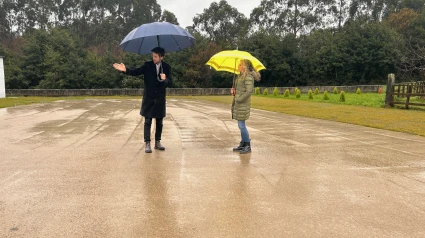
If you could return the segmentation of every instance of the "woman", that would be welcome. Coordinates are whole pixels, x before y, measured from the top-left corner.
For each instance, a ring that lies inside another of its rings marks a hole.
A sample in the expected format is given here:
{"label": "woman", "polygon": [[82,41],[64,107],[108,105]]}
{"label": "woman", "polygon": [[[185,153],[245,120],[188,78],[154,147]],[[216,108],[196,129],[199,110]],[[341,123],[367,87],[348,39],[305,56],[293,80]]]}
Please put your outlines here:
{"label": "woman", "polygon": [[238,151],[242,154],[246,154],[251,152],[251,147],[249,133],[244,122],[250,117],[251,96],[253,92],[254,86],[254,80],[260,81],[260,75],[254,68],[250,60],[241,60],[238,69],[240,74],[235,83],[235,89],[232,88],[231,92],[234,97],[232,105],[232,119],[238,120],[238,126],[240,130],[241,134],[241,141],[238,147],[234,148],[233,147],[233,151]]}

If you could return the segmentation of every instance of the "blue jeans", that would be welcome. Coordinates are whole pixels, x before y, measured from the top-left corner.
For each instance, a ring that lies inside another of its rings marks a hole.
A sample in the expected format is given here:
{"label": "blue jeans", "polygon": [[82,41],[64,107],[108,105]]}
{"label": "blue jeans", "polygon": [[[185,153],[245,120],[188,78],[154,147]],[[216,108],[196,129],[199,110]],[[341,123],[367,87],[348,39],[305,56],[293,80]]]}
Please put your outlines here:
{"label": "blue jeans", "polygon": [[245,124],[245,121],[238,121],[238,126],[241,132],[241,137],[243,142],[250,142],[249,132],[248,131]]}

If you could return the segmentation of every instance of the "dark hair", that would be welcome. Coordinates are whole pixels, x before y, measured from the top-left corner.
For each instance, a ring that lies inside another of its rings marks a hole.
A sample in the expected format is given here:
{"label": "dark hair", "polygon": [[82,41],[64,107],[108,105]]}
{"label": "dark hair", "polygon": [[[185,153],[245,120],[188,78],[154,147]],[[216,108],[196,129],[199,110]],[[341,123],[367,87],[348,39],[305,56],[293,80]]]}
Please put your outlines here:
{"label": "dark hair", "polygon": [[161,57],[164,57],[165,55],[165,50],[163,48],[159,47],[155,47],[155,48],[151,50],[152,52],[157,54]]}

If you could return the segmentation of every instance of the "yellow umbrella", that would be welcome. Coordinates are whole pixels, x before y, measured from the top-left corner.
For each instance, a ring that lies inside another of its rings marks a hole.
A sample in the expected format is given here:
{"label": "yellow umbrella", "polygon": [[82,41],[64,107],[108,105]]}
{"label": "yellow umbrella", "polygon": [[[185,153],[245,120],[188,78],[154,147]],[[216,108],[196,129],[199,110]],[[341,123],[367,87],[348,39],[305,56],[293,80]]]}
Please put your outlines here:
{"label": "yellow umbrella", "polygon": [[220,71],[224,71],[236,74],[239,74],[238,67],[240,60],[245,59],[250,60],[253,65],[254,68],[258,71],[265,69],[264,65],[257,59],[249,53],[244,51],[232,50],[233,51],[228,50],[230,51],[223,51],[218,53],[211,57],[209,61],[205,64],[214,68],[215,70]]}

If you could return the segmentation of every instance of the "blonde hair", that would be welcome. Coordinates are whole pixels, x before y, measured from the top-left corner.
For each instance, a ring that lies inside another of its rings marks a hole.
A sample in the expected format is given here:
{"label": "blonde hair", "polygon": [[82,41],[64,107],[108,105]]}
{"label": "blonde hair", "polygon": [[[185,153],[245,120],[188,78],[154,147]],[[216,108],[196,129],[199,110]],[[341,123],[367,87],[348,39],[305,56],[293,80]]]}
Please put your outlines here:
{"label": "blonde hair", "polygon": [[249,74],[251,74],[251,75],[256,81],[260,81],[261,77],[260,73],[256,71],[256,70],[253,65],[251,61],[246,59],[241,60],[241,61],[243,68],[242,72],[240,73],[240,77],[245,77]]}

